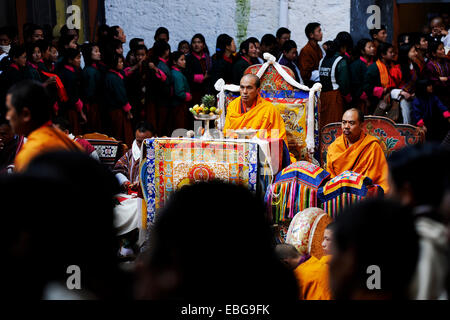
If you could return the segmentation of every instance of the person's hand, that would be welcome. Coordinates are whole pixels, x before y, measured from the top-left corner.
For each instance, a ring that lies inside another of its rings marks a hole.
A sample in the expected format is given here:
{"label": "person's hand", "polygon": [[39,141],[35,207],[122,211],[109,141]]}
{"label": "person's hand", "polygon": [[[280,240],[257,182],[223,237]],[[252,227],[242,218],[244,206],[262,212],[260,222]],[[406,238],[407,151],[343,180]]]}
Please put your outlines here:
{"label": "person's hand", "polygon": [[44,86],[51,85],[52,85],[56,84],[56,77],[51,77],[45,81]]}
{"label": "person's hand", "polygon": [[139,181],[138,181],[134,183],[133,183],[128,186],[129,189],[133,191],[137,191],[139,188]]}
{"label": "person's hand", "polygon": [[133,118],[133,116],[130,110],[129,112],[128,110],[127,114],[127,118],[128,120],[132,120]]}
{"label": "person's hand", "polygon": [[400,93],[406,100],[409,100],[411,98],[411,94],[407,93],[409,92],[403,91]]}
{"label": "person's hand", "polygon": [[85,111],[81,110],[80,113],[81,118],[83,119],[83,123],[86,123],[87,121],[87,117],[84,112]]}
{"label": "person's hand", "polygon": [[157,69],[154,63],[152,62],[151,61],[148,65],[150,69],[155,70],[156,72]]}
{"label": "person's hand", "polygon": [[421,126],[423,127],[420,127],[425,134],[427,131],[427,129],[425,125]]}

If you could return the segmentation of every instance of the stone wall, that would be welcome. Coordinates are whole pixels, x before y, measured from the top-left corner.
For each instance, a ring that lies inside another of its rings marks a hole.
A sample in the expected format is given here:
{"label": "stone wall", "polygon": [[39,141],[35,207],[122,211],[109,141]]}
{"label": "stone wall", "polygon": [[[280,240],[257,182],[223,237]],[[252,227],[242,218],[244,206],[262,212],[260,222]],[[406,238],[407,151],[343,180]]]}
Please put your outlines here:
{"label": "stone wall", "polygon": [[[195,33],[202,33],[205,37],[211,52],[214,52],[216,39],[219,34],[227,33],[236,39],[238,45],[239,39],[254,36],[259,39],[266,33],[275,33],[279,26],[280,0],[179,0],[105,0],[106,23],[110,25],[119,25],[124,28],[128,41],[135,37],[140,37],[144,38],[148,46],[152,46],[154,33],[159,26],[164,26],[170,30],[170,43],[172,50],[176,50],[179,40],[190,40]],[[292,37],[300,48],[306,43],[304,28],[308,22],[317,21],[321,23],[324,31],[324,41],[333,39],[338,31],[350,31],[350,0],[338,1],[334,0],[288,0],[288,27],[292,32]],[[128,52],[128,45],[123,48]]]}

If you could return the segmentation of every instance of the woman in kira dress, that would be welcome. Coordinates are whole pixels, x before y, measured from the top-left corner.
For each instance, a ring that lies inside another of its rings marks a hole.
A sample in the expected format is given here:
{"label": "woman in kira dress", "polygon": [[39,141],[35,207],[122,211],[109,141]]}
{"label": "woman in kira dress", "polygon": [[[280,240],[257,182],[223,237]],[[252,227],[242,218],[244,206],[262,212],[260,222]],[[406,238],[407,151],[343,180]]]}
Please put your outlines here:
{"label": "woman in kira dress", "polygon": [[444,44],[441,42],[429,41],[429,49],[430,59],[426,65],[425,76],[432,82],[434,91],[436,96],[441,100],[444,105],[449,106],[450,104],[450,63],[446,57],[445,52]]}
{"label": "woman in kira dress", "polygon": [[124,81],[125,75],[123,71],[124,61],[124,57],[118,54],[114,54],[108,59],[107,64],[110,70],[106,73],[105,80],[105,104],[110,116],[112,136],[121,141],[131,148],[134,138],[133,130],[131,121],[133,118],[131,111],[131,106],[128,99]]}
{"label": "woman in kira dress", "polygon": [[81,124],[87,122],[87,118],[83,109],[84,105],[81,99],[81,72],[80,68],[81,60],[81,52],[77,49],[70,48],[65,50],[64,57],[60,68],[58,74],[62,81],[66,90],[68,98],[68,102],[62,102],[57,113],[58,115],[68,119],[73,130],[73,134],[76,136],[82,134]]}
{"label": "woman in kira dress", "polygon": [[102,128],[102,111],[104,111],[102,107],[103,95],[103,77],[101,72],[100,72],[97,64],[101,61],[101,54],[98,45],[94,43],[84,44],[82,49],[85,65],[85,66],[82,72],[83,86],[83,96],[87,111],[87,116],[88,120],[87,127],[87,132],[101,132]]}
{"label": "woman in kira dress", "polygon": [[366,115],[368,115],[369,103],[367,94],[363,91],[363,87],[364,77],[368,67],[374,62],[376,51],[375,46],[370,39],[363,39],[359,40],[355,49],[355,54],[357,59],[350,64],[351,81],[352,85],[351,91],[352,95],[352,102],[354,107],[360,110]]}
{"label": "woman in kira dress", "polygon": [[185,69],[186,63],[185,55],[181,51],[177,51],[171,54],[172,69],[171,72],[173,87],[173,92],[174,92],[172,100],[173,116],[170,130],[172,134],[174,130],[181,129],[187,129],[187,125],[186,121],[188,112],[188,108],[187,104],[192,100],[192,95],[190,94],[190,90],[188,82],[182,71]]}

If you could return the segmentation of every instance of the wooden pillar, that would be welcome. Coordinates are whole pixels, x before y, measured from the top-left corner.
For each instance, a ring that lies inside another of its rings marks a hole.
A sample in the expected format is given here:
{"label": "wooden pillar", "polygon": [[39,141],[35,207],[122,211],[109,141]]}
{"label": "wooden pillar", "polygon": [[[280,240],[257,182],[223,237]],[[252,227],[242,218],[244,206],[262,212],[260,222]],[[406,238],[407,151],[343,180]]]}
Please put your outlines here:
{"label": "wooden pillar", "polygon": [[398,5],[396,0],[393,0],[393,18],[392,16],[393,22],[393,34],[392,43],[395,49],[399,49],[397,47],[397,39],[399,34],[400,26],[400,22]]}
{"label": "wooden pillar", "polygon": [[96,41],[97,24],[98,24],[97,18],[98,14],[98,8],[99,8],[98,4],[98,0],[94,1],[89,1],[89,5],[88,9],[89,17],[88,19],[89,23],[89,30],[88,37],[90,42],[92,42]]}
{"label": "wooden pillar", "polygon": [[17,20],[18,32],[19,41],[22,43],[24,42],[23,33],[23,26],[27,21],[27,0],[17,0],[16,3]]}

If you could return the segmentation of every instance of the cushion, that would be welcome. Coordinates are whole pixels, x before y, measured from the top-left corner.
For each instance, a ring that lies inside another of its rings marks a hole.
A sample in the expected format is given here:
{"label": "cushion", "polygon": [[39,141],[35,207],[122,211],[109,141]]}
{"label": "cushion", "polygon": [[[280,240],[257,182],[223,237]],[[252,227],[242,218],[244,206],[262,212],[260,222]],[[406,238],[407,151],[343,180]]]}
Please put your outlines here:
{"label": "cushion", "polygon": [[382,190],[381,187],[373,186],[370,178],[351,171],[346,171],[327,182],[323,187],[319,188],[317,196],[321,207],[332,217],[334,218],[348,205],[360,201],[371,193],[382,194]]}
{"label": "cushion", "polygon": [[319,187],[323,185],[331,175],[320,167],[306,161],[299,161],[282,170],[276,177],[273,183],[268,188],[266,194],[265,201],[269,210],[269,214],[272,218],[274,223],[278,223],[287,219],[292,219],[295,213],[310,207],[317,207],[317,194]]}

